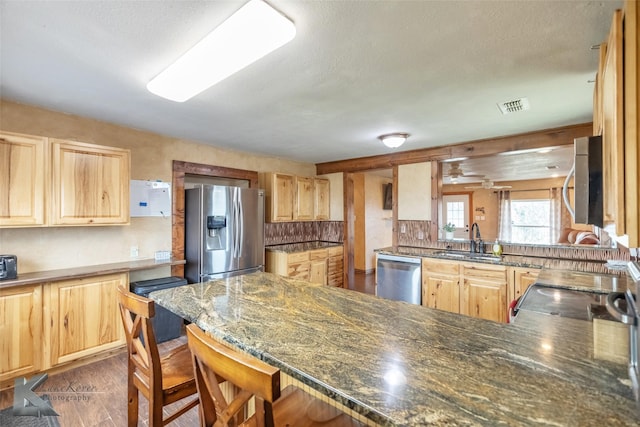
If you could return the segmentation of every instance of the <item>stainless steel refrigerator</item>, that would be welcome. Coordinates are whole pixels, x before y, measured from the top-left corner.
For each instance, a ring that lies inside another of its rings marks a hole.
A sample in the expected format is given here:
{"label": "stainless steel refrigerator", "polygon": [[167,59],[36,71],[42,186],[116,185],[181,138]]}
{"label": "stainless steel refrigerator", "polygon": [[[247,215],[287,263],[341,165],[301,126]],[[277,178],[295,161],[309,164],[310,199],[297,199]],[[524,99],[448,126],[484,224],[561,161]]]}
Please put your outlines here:
{"label": "stainless steel refrigerator", "polygon": [[264,194],[262,190],[214,185],[203,185],[196,188],[186,190],[185,199],[185,255],[186,259],[185,276],[190,283],[204,282],[211,279],[227,277],[262,270],[264,265]]}

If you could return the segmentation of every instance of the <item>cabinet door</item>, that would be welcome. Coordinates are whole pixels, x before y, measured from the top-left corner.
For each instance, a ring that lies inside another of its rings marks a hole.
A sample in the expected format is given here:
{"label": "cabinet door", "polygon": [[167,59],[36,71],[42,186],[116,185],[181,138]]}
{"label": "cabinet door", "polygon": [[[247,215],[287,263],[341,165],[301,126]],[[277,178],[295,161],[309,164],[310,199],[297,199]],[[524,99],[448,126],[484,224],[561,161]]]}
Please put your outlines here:
{"label": "cabinet door", "polygon": [[40,226],[45,224],[45,193],[47,172],[46,163],[46,138],[2,132],[0,136],[0,227],[9,227]]}
{"label": "cabinet door", "polygon": [[604,220],[605,224],[615,224],[615,231],[617,235],[625,234],[624,199],[624,133],[623,88],[623,67],[622,12],[618,10],[614,14],[612,25],[608,39],[602,78],[603,156],[603,188]]}
{"label": "cabinet door", "polygon": [[506,303],[507,295],[506,283],[499,283],[482,280],[472,277],[465,277],[462,295],[461,313],[466,315],[504,323],[507,318],[507,307]]}
{"label": "cabinet door", "polygon": [[330,183],[328,179],[314,178],[314,191],[315,195],[314,202],[314,216],[316,220],[330,220]]}
{"label": "cabinet door", "polygon": [[458,262],[446,261],[433,259],[423,258],[422,265],[422,305],[432,308],[439,309],[456,313],[460,313],[460,267]]}
{"label": "cabinet door", "polygon": [[461,293],[461,314],[477,317],[498,322],[507,322],[507,279],[506,266],[488,265],[477,263],[464,263],[461,265],[463,280],[463,287]]}
{"label": "cabinet door", "polygon": [[301,177],[295,177],[295,199],[294,220],[314,220],[314,182],[313,178]]}
{"label": "cabinet door", "polygon": [[42,340],[42,285],[33,285],[0,289],[0,382],[41,370]]}
{"label": "cabinet door", "polygon": [[51,283],[45,290],[45,305],[47,309],[47,342],[49,346],[50,362],[52,366],[70,361],[108,349],[118,347],[124,343],[124,335],[117,300],[117,288],[120,284],[128,288],[128,279],[126,274],[115,274],[109,275]]}
{"label": "cabinet door", "polygon": [[64,225],[125,224],[129,223],[129,192],[130,154],[128,150],[68,141],[52,139],[53,171],[53,197],[52,224]]}
{"label": "cabinet door", "polygon": [[267,192],[266,197],[268,206],[266,210],[268,214],[267,220],[271,222],[284,221],[291,221],[293,218],[294,196],[294,176],[277,173],[272,173],[267,179]]}
{"label": "cabinet door", "polygon": [[316,260],[311,262],[310,267],[310,274],[309,281],[312,283],[318,283],[323,285],[327,285],[327,260],[325,259],[323,260]]}
{"label": "cabinet door", "polygon": [[456,313],[460,313],[460,297],[459,276],[437,276],[431,273],[427,273],[427,276],[423,280],[423,286],[422,305],[432,308],[443,310]]}
{"label": "cabinet door", "polygon": [[508,297],[508,303],[514,300],[519,298],[523,295],[530,285],[534,284],[537,278],[539,273],[539,269],[527,269],[513,268],[513,286],[509,288],[513,290]]}

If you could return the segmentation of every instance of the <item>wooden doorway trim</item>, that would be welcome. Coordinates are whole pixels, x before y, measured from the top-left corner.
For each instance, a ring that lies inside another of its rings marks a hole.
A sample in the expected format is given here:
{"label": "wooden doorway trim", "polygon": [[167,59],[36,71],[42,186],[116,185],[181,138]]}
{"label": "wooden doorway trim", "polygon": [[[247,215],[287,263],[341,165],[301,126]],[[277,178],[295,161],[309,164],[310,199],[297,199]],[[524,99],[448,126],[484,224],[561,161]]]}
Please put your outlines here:
{"label": "wooden doorway trim", "polygon": [[[172,257],[177,260],[184,259],[184,235],[185,213],[185,177],[187,174],[222,178],[248,180],[250,189],[258,187],[258,172],[232,168],[187,162],[174,160],[172,163],[172,185],[173,189],[172,193]],[[174,265],[171,269],[171,274],[175,276],[184,277],[184,265]]]}

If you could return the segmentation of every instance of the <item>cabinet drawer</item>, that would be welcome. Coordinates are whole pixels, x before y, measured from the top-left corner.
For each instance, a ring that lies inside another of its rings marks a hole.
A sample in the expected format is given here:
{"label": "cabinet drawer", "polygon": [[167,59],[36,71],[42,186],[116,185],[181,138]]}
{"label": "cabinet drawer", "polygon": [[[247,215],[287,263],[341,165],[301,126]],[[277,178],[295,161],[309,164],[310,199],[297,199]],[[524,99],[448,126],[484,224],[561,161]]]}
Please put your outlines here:
{"label": "cabinet drawer", "polygon": [[328,250],[326,249],[318,249],[316,250],[312,250],[308,252],[309,256],[309,260],[313,261],[316,260],[326,259],[328,256]]}
{"label": "cabinet drawer", "polygon": [[427,259],[423,258],[422,265],[423,272],[428,271],[430,275],[434,273],[441,275],[455,275],[459,274],[460,270],[460,266],[458,262],[444,261],[437,260],[433,259]]}
{"label": "cabinet drawer", "polygon": [[293,253],[289,254],[287,259],[289,264],[294,263],[298,263],[306,261],[310,260],[309,259],[309,252],[301,252],[297,253]]}
{"label": "cabinet drawer", "polygon": [[506,267],[502,266],[494,266],[478,264],[462,264],[463,273],[464,277],[471,277],[485,280],[489,280],[502,282],[506,282],[507,276],[506,271]]}
{"label": "cabinet drawer", "polygon": [[343,253],[343,247],[341,246],[334,246],[336,247],[332,247],[328,248],[328,256],[330,257],[337,256],[341,256]]}

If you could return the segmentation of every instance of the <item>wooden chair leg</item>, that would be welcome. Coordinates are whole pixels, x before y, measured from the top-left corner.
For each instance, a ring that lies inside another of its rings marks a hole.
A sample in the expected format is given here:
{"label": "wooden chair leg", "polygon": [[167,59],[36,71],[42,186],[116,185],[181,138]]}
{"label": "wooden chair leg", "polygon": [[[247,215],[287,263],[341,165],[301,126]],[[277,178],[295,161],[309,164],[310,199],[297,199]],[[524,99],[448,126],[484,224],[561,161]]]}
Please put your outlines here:
{"label": "wooden chair leg", "polygon": [[129,380],[128,389],[128,427],[136,427],[138,424],[138,406],[139,402],[138,395],[138,391],[136,387]]}
{"label": "wooden chair leg", "polygon": [[149,397],[149,421],[148,423],[149,427],[163,427],[163,407],[160,400],[155,397],[152,393]]}

